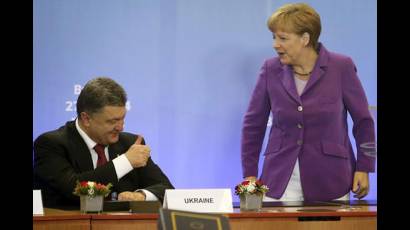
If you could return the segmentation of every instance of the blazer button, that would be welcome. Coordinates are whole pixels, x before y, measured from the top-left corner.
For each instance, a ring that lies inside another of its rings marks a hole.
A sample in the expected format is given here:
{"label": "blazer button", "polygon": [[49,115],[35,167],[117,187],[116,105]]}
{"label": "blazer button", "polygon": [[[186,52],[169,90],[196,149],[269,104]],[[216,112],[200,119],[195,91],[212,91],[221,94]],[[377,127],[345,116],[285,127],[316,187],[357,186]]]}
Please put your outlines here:
{"label": "blazer button", "polygon": [[298,145],[302,145],[303,143],[303,141],[302,140],[298,140],[297,143]]}
{"label": "blazer button", "polygon": [[302,106],[298,106],[297,109],[299,112],[303,111],[303,107]]}
{"label": "blazer button", "polygon": [[303,126],[301,125],[303,124],[298,123],[297,126],[300,130]]}

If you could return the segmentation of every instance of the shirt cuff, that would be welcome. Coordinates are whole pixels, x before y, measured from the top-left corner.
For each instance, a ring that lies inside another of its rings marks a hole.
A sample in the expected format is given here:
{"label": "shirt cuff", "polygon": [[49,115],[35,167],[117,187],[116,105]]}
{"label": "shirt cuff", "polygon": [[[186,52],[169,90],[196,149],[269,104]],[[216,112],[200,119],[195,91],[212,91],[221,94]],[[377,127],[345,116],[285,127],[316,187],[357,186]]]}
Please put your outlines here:
{"label": "shirt cuff", "polygon": [[114,167],[117,175],[118,180],[119,180],[128,173],[133,170],[133,168],[131,164],[127,158],[125,154],[123,154],[114,159],[113,160]]}
{"label": "shirt cuff", "polygon": [[154,194],[147,190],[143,189],[139,189],[134,192],[142,191],[145,195],[145,200],[148,201],[157,201],[159,200]]}

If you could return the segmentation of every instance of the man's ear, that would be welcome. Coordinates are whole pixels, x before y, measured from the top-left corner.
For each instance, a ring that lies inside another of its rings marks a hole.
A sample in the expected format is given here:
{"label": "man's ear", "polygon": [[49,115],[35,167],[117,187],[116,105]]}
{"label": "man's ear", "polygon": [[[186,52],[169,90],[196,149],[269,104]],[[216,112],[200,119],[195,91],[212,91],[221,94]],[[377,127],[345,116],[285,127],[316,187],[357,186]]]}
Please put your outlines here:
{"label": "man's ear", "polygon": [[88,127],[90,124],[90,119],[91,119],[90,115],[85,112],[81,112],[80,115],[80,120],[84,126]]}
{"label": "man's ear", "polygon": [[310,40],[310,34],[306,32],[304,32],[302,36],[302,40],[304,45],[307,46],[309,44]]}

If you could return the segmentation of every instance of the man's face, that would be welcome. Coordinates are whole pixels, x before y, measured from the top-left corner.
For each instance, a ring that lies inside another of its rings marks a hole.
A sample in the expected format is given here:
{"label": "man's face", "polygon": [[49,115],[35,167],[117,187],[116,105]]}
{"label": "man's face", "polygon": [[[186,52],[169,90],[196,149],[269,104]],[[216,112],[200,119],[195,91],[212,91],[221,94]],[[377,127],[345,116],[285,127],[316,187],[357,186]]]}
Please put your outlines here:
{"label": "man's face", "polygon": [[123,106],[106,106],[98,112],[91,114],[86,114],[82,115],[83,121],[87,134],[96,142],[100,144],[107,145],[112,144],[117,142],[119,138],[119,133],[123,130],[124,126],[124,120],[126,113],[126,108]]}

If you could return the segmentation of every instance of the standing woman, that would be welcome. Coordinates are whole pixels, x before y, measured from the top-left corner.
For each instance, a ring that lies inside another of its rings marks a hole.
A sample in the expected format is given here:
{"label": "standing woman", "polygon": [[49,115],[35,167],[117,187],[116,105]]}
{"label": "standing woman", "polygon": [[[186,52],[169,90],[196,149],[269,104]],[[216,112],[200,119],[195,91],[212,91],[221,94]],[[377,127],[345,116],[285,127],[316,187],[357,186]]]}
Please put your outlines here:
{"label": "standing woman", "polygon": [[[269,115],[272,112],[272,125],[265,153],[261,179],[270,189],[265,197],[265,201],[279,200],[285,201],[349,199],[350,190],[359,198],[366,196],[369,190],[368,172],[375,172],[375,149],[370,151],[364,147],[375,146],[374,123],[369,111],[367,99],[356,72],[355,64],[349,57],[329,51],[318,40],[321,30],[321,23],[319,14],[306,3],[285,4],[270,16],[268,23],[269,30],[273,33],[273,47],[279,56],[264,61],[243,122],[241,147],[241,154],[243,177],[251,181],[258,177],[258,162]],[[351,115],[353,122],[353,133],[356,141],[357,157],[356,159],[348,135],[347,112]]]}

